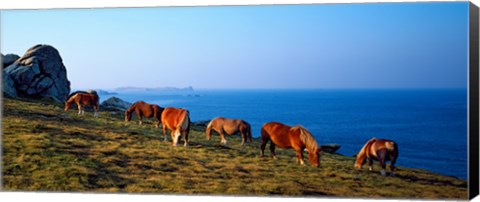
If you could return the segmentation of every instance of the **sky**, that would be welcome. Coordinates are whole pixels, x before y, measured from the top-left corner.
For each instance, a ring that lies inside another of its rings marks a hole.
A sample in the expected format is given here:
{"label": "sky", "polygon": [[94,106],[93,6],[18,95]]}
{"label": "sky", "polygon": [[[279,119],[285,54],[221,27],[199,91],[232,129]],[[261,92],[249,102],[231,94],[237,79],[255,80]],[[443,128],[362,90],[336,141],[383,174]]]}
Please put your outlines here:
{"label": "sky", "polygon": [[47,44],[56,48],[62,57],[72,89],[112,89],[126,86],[149,87],[161,87],[165,86],[180,87],[192,86],[196,88],[307,88],[467,88],[468,48],[468,2],[430,3],[387,3],[248,6],[179,7],[87,9],[13,10],[1,10],[1,50],[3,54],[14,53],[21,56],[29,48],[37,44]]}

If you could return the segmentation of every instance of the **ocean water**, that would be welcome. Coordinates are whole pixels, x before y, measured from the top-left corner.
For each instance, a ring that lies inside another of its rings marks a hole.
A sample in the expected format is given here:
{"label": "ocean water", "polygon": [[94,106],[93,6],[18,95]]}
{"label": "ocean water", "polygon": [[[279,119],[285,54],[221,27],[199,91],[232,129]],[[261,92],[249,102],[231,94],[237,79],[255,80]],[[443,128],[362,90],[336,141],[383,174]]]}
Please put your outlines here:
{"label": "ocean water", "polygon": [[[132,103],[139,100],[157,104],[163,107],[180,107],[189,109],[192,121],[209,120],[218,116],[230,118],[244,119],[252,125],[252,132],[254,137],[260,137],[260,127],[267,122],[276,121],[291,125],[299,124],[307,128],[315,137],[319,144],[337,143],[342,147],[336,152],[348,156],[352,156],[358,152],[367,140],[373,137],[391,139],[396,141],[399,146],[399,157],[396,165],[429,170],[433,172],[465,179],[467,178],[467,89],[433,89],[411,90],[394,89],[344,90],[198,90],[186,92],[156,92],[152,91],[132,92],[121,92],[115,96]],[[102,100],[111,96],[102,96]],[[374,166],[378,168],[378,162]]]}

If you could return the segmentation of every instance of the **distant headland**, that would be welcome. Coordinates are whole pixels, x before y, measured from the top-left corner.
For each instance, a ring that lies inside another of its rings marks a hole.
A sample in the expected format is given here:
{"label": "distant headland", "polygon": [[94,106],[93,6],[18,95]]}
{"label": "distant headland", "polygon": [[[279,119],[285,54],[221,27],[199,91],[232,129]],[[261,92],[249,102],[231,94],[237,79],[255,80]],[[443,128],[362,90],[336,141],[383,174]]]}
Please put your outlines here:
{"label": "distant headland", "polygon": [[133,87],[130,86],[126,87],[119,87],[112,90],[117,92],[120,91],[192,91],[194,90],[192,86],[184,87],[185,88],[171,87],[157,87],[153,88],[137,87]]}

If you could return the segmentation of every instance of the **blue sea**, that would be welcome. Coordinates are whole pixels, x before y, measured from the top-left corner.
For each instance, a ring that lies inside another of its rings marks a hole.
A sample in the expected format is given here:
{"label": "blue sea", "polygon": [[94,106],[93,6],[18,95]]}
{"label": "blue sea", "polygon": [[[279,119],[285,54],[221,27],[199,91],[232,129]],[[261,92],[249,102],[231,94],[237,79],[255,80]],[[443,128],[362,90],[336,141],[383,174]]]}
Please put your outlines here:
{"label": "blue sea", "polygon": [[[367,90],[349,89],[319,90],[199,90],[183,92],[162,92],[156,91],[122,92],[115,96],[132,103],[139,100],[157,104],[163,107],[180,107],[189,109],[192,121],[209,120],[218,116],[232,118],[243,119],[252,124],[253,137],[260,137],[260,127],[267,122],[276,121],[291,125],[300,124],[307,128],[315,137],[319,144],[337,143],[342,147],[336,152],[348,156],[352,156],[358,152],[367,140],[373,137],[391,139],[398,143],[400,155],[396,165],[429,170],[436,173],[466,179],[467,175],[467,89],[423,89],[419,90],[401,89],[373,89]],[[101,96],[103,100],[112,96]]]}

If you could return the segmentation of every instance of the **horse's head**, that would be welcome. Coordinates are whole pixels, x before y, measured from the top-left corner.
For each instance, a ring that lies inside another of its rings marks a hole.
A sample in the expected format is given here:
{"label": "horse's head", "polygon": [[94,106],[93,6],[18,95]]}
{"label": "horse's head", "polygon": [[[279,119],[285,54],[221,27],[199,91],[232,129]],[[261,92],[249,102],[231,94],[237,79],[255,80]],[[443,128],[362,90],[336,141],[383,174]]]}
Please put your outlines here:
{"label": "horse's head", "polygon": [[64,111],[67,111],[70,107],[70,103],[69,102],[65,102],[65,106]]}
{"label": "horse's head", "polygon": [[128,110],[126,110],[125,113],[125,121],[126,123],[130,121],[132,116],[132,112]]}
{"label": "horse's head", "polygon": [[355,168],[360,169],[365,163],[365,161],[367,157],[367,153],[372,145],[372,144],[376,142],[377,140],[376,138],[372,138],[372,139],[368,141],[356,155],[356,160],[354,166]]}
{"label": "horse's head", "polygon": [[355,155],[356,159],[354,166],[357,169],[363,168],[361,167],[365,164],[366,156],[364,153],[361,152]]}
{"label": "horse's head", "polygon": [[320,165],[320,154],[321,150],[320,148],[316,148],[315,151],[312,152],[308,151],[309,160],[312,166],[317,167],[321,166]]}
{"label": "horse's head", "polygon": [[210,140],[211,136],[212,124],[213,119],[212,122],[211,120],[207,126],[206,131],[205,129],[206,133],[206,139],[209,140]]}

